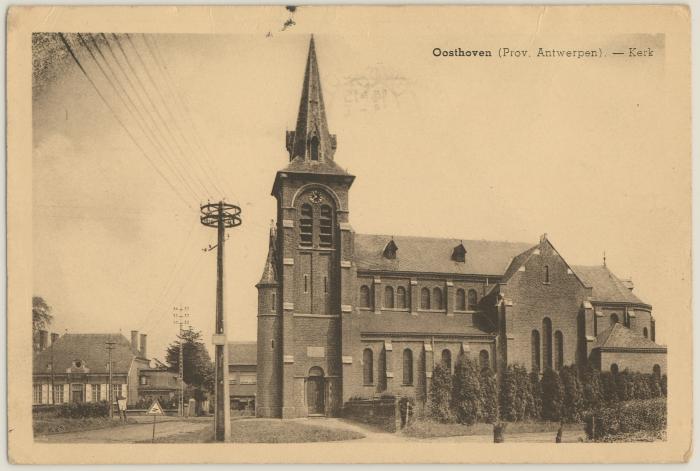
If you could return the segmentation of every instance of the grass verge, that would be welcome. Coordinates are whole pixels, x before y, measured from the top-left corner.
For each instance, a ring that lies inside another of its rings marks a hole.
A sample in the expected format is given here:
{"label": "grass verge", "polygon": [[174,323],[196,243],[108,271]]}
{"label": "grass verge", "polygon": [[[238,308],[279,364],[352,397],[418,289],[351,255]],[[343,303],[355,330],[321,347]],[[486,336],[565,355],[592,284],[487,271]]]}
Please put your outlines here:
{"label": "grass verge", "polygon": [[[455,423],[441,423],[428,420],[416,420],[403,430],[401,433],[406,436],[418,439],[457,436],[490,435],[494,432],[492,424],[479,423],[472,425],[466,425]],[[542,433],[549,432],[556,433],[560,425],[558,422],[517,422],[513,423],[508,423],[505,432],[506,435],[520,433]],[[582,429],[582,424],[564,424],[564,431],[578,431]]]}
{"label": "grass verge", "polygon": [[295,443],[340,441],[364,438],[363,434],[353,431],[330,428],[322,426],[291,421],[259,419],[241,420],[232,422],[231,441],[239,443]]}
{"label": "grass verge", "polygon": [[[34,417],[33,422],[33,427],[34,435],[43,435],[63,433],[77,431],[93,430],[124,425],[124,422],[106,417],[82,418]],[[136,423],[133,419],[127,417],[127,424]]]}

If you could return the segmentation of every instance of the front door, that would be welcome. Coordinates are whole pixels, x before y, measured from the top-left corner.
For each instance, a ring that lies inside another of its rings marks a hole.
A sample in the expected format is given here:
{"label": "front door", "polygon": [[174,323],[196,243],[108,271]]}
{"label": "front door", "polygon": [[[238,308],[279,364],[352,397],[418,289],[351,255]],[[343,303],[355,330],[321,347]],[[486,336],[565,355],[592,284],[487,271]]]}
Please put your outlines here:
{"label": "front door", "polygon": [[324,378],[320,376],[310,376],[307,381],[307,400],[309,415],[321,415],[325,414],[324,387]]}

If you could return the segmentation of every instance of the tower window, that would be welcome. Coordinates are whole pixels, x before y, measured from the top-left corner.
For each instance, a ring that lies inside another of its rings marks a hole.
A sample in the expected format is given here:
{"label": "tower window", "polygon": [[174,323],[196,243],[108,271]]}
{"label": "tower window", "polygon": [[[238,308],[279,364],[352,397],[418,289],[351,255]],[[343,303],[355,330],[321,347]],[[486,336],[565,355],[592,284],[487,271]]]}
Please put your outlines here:
{"label": "tower window", "polygon": [[396,307],[400,309],[402,309],[406,308],[406,291],[404,287],[400,286],[399,286],[396,291]]}
{"label": "tower window", "polygon": [[274,311],[276,310],[276,293],[273,292],[271,295],[271,310]]}
{"label": "tower window", "polygon": [[552,323],[550,318],[544,317],[542,324],[542,348],[544,368],[552,369]]}
{"label": "tower window", "polygon": [[318,137],[314,136],[310,139],[309,145],[310,157],[312,161],[318,161],[319,159],[319,142]]}
{"label": "tower window", "polygon": [[451,372],[452,364],[451,351],[448,349],[443,349],[441,353],[441,363],[444,368],[448,371]]}
{"label": "tower window", "polygon": [[471,310],[475,310],[477,305],[477,294],[476,290],[472,289],[471,288],[468,292],[468,309]]}
{"label": "tower window", "polygon": [[320,231],[320,247],[332,247],[332,211],[330,206],[326,205],[322,205],[320,209],[320,219],[319,223]]}
{"label": "tower window", "polygon": [[360,287],[360,307],[365,308],[369,308],[370,306],[370,291],[368,286],[364,285]]}
{"label": "tower window", "polygon": [[299,222],[300,226],[300,244],[303,246],[311,246],[313,239],[313,216],[312,209],[311,205],[307,204],[303,204],[301,207],[301,213]]}
{"label": "tower window", "polygon": [[462,311],[466,310],[466,306],[465,293],[464,289],[459,288],[456,292],[456,310]]}

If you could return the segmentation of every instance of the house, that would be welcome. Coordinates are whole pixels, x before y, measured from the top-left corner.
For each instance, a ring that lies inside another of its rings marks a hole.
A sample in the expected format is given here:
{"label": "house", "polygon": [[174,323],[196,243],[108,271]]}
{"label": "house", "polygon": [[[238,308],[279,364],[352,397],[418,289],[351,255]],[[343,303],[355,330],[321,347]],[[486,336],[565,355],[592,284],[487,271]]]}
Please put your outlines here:
{"label": "house", "polygon": [[228,346],[229,383],[230,405],[232,410],[255,410],[255,400],[257,389],[257,342],[228,342]]}
{"label": "house", "polygon": [[[33,355],[33,405],[40,405],[76,402],[91,402],[106,401],[111,397],[114,404],[119,396],[126,397],[128,406],[133,406],[138,400],[139,372],[149,368],[147,356],[147,334],[140,334],[140,346],[138,331],[131,331],[131,342],[120,333],[103,334],[83,333],[67,333],[61,336],[54,334],[50,346],[47,341],[48,332],[41,332],[40,337],[40,350]],[[110,373],[109,362],[111,352],[111,373],[112,395],[108,390]]]}
{"label": "house", "polygon": [[139,371],[138,398],[136,405],[140,408],[146,408],[150,406],[154,400],[158,400],[162,407],[166,409],[176,409],[178,406],[180,386],[179,375],[177,372],[169,371],[166,366],[161,364],[163,366],[144,368]]}
{"label": "house", "polygon": [[[467,357],[498,374],[509,364],[520,364],[535,372],[575,365],[666,374],[666,347],[655,343],[656,333],[652,307],[637,297],[631,281],[619,279],[606,265],[571,266],[544,234],[537,243],[529,243],[356,233],[350,223],[350,190],[355,178],[335,162],[338,140],[328,129],[314,38],[310,43],[295,130],[285,133],[289,163],[275,175],[272,192],[277,201],[277,219],[269,233],[269,249],[258,289],[257,366],[256,415],[266,417],[336,416],[351,398],[389,395],[410,397],[421,403],[428,397],[434,367],[439,363],[452,372],[456,363]],[[390,205],[391,193],[381,203]]]}

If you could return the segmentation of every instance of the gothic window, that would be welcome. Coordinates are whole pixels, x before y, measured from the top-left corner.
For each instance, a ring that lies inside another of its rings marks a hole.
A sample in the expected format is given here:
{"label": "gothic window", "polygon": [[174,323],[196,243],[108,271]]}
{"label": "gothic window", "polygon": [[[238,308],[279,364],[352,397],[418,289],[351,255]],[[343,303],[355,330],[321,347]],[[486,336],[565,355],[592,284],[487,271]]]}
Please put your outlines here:
{"label": "gothic window", "polygon": [[332,240],[333,236],[332,231],[332,210],[330,206],[326,205],[322,205],[320,209],[320,219],[319,223],[320,233],[320,247],[332,247]]}
{"label": "gothic window", "polygon": [[434,309],[438,309],[439,310],[444,308],[443,305],[443,301],[442,290],[437,287],[433,289],[433,299]]}
{"label": "gothic window", "polygon": [[648,338],[648,330],[645,326],[643,329],[643,334],[644,338]]}
{"label": "gothic window", "polygon": [[442,365],[446,370],[451,372],[452,363],[451,352],[449,349],[443,349],[441,353],[441,363]]}
{"label": "gothic window", "polygon": [[319,159],[319,141],[318,137],[314,136],[310,139],[309,145],[309,149],[310,157],[312,161],[318,161]]}
{"label": "gothic window", "polygon": [[471,288],[468,292],[468,309],[470,310],[474,310],[476,309],[477,301],[477,294],[476,290],[472,289]]}
{"label": "gothic window", "polygon": [[405,309],[406,307],[406,292],[405,288],[401,286],[397,288],[396,293],[396,307],[400,309]]}
{"label": "gothic window", "polygon": [[619,318],[617,314],[613,313],[610,317],[610,325],[613,326],[618,323],[619,323]]}
{"label": "gothic window", "polygon": [[551,321],[548,317],[544,317],[542,324],[542,347],[544,368],[552,368],[552,325]]}
{"label": "gothic window", "polygon": [[550,266],[546,265],[544,267],[544,283],[550,283],[550,274],[549,267]]}
{"label": "gothic window", "polygon": [[386,286],[385,288],[384,307],[387,308],[393,309],[394,307],[394,291],[392,287],[390,286]]}
{"label": "gothic window", "polygon": [[412,352],[409,348],[405,348],[403,352],[403,385],[413,385],[413,356]]}
{"label": "gothic window", "polygon": [[328,292],[328,278],[325,276],[324,275],[323,281],[324,289],[324,293],[327,294]]}
{"label": "gothic window", "polygon": [[369,308],[370,306],[370,291],[368,286],[364,285],[360,287],[360,307],[365,308]]}
{"label": "gothic window", "polygon": [[302,204],[301,209],[299,222],[300,228],[300,244],[303,246],[311,246],[313,242],[313,214],[311,205],[307,204]]}
{"label": "gothic window", "polygon": [[422,288],[421,291],[421,309],[427,310],[431,308],[430,291],[428,288]]}
{"label": "gothic window", "polygon": [[563,335],[561,331],[556,331],[554,337],[555,361],[555,369],[560,370],[564,365],[563,339]]}
{"label": "gothic window", "polygon": [[482,370],[490,367],[489,352],[486,350],[481,350],[479,356],[479,358],[480,366]]}
{"label": "gothic window", "polygon": [[462,311],[466,310],[466,304],[465,293],[464,289],[459,288],[456,292],[456,303],[455,301],[456,310]]}
{"label": "gothic window", "polygon": [[661,370],[659,365],[658,364],[654,364],[653,367],[653,375],[658,379],[662,378],[661,377]]}
{"label": "gothic window", "polygon": [[539,373],[541,367],[540,362],[540,338],[539,331],[533,330],[531,333],[531,371]]}
{"label": "gothic window", "polygon": [[370,348],[366,348],[363,352],[363,381],[365,385],[369,385],[373,384],[373,352]]}

